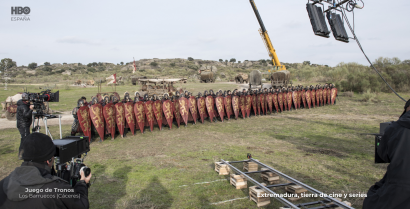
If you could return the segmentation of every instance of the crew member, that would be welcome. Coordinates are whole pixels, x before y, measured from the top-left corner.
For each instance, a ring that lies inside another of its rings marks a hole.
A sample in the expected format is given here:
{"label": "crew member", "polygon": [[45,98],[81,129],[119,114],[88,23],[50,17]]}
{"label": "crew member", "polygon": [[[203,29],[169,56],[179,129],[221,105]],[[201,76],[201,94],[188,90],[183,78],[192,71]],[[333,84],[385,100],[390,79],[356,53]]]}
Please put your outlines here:
{"label": "crew member", "polygon": [[0,181],[0,209],[41,208],[69,208],[78,209],[89,208],[88,193],[87,185],[90,180],[92,175],[85,177],[84,172],[80,171],[81,179],[73,187],[66,181],[56,176],[52,176],[52,166],[54,162],[54,156],[56,148],[50,137],[41,133],[34,133],[27,136],[23,144],[23,152],[22,157],[24,161],[21,166],[16,168],[9,176]]}
{"label": "crew member", "polygon": [[17,129],[19,130],[21,137],[21,142],[19,148],[19,156],[18,154],[19,159],[22,159],[22,154],[21,149],[22,151],[22,145],[26,136],[30,134],[30,128],[32,121],[32,112],[34,108],[34,105],[30,105],[29,98],[29,94],[27,93],[23,93],[22,95],[22,99],[17,102],[17,113],[16,117],[17,121]]}
{"label": "crew member", "polygon": [[409,196],[410,192],[410,180],[409,176],[410,170],[410,165],[409,161],[410,157],[410,100],[408,100],[405,105],[403,114],[400,117],[398,121],[394,122],[386,129],[379,145],[377,148],[377,153],[381,159],[388,163],[390,163],[384,176],[380,181],[371,186],[363,203],[363,209],[382,209],[387,208],[391,209],[408,208],[410,207],[410,200]]}

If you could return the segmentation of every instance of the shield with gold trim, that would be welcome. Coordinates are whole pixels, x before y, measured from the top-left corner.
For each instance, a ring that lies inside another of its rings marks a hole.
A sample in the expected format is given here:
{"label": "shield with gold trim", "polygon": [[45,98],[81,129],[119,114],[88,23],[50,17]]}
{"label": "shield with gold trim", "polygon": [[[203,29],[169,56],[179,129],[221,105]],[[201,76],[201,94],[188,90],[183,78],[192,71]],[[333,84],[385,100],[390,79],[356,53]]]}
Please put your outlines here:
{"label": "shield with gold trim", "polygon": [[213,119],[215,116],[214,103],[214,98],[211,96],[207,96],[205,99],[205,103],[209,117],[211,124],[213,120]]}
{"label": "shield with gold trim", "polygon": [[114,139],[115,135],[115,112],[116,114],[115,108],[113,103],[107,103],[103,108],[103,112],[104,118],[106,122],[106,128],[107,132],[111,134],[112,139]]}
{"label": "shield with gold trim", "polygon": [[261,109],[261,100],[259,94],[257,94],[256,97],[256,101],[258,114],[256,115],[260,115]]}
{"label": "shield with gold trim", "polygon": [[297,91],[293,91],[292,94],[292,98],[294,106],[296,110],[298,109],[297,100]]}
{"label": "shield with gold trim", "polygon": [[193,118],[195,125],[198,118],[197,106],[196,102],[196,98],[193,96],[192,96],[188,99],[189,105],[189,109]]}
{"label": "shield with gold trim", "polygon": [[180,112],[179,103],[178,99],[175,99],[172,103],[172,107],[174,115],[178,128],[180,127],[181,117]]}
{"label": "shield with gold trim", "polygon": [[303,107],[306,108],[306,92],[307,91],[303,90],[300,92],[302,93],[301,98],[302,96]]}
{"label": "shield with gold trim", "polygon": [[311,98],[311,102],[313,106],[314,109],[316,105],[316,93],[315,89],[312,89],[310,92]]}
{"label": "shield with gold trim", "polygon": [[301,107],[301,99],[302,101],[301,96],[301,90],[298,90],[297,93],[297,100],[299,110]]}
{"label": "shield with gold trim", "polygon": [[309,88],[305,93],[306,102],[309,109],[311,108],[311,92]]}
{"label": "shield with gold trim", "polygon": [[319,108],[320,104],[320,91],[318,88],[316,91],[316,106],[318,106]]}
{"label": "shield with gold trim", "polygon": [[225,113],[224,108],[224,104],[223,97],[221,96],[219,96],[215,98],[216,102],[215,100],[216,107],[222,122],[223,122],[223,120]]}
{"label": "shield with gold trim", "polygon": [[159,129],[162,130],[163,115],[162,114],[162,104],[160,100],[158,100],[153,103],[153,109],[154,115],[157,121]]}
{"label": "shield with gold trim", "polygon": [[240,97],[239,95],[239,104],[243,119],[244,118],[246,117],[246,100],[245,95],[241,95]]}
{"label": "shield with gold trim", "polygon": [[84,134],[84,135],[89,137],[89,141],[91,141],[91,122],[89,112],[89,107],[87,106],[83,106],[78,109],[77,114],[80,126]]}
{"label": "shield with gold trim", "polygon": [[258,97],[260,101],[260,105],[262,112],[262,114],[265,114],[265,103],[264,94],[262,93],[258,95],[260,97]]}
{"label": "shield with gold trim", "polygon": [[281,92],[279,93],[278,94],[278,101],[281,113],[282,111],[283,113],[283,93]]}
{"label": "shield with gold trim", "polygon": [[331,103],[333,106],[337,95],[338,90],[336,89],[338,88],[332,88],[331,91]]}
{"label": "shield with gold trim", "polygon": [[277,113],[280,112],[278,102],[278,95],[275,91],[275,93],[273,93],[272,98],[274,107],[275,107]]}
{"label": "shield with gold trim", "polygon": [[201,97],[197,99],[198,110],[200,118],[201,118],[201,122],[204,123],[204,120],[206,116],[206,111],[205,98],[203,97]]}
{"label": "shield with gold trim", "polygon": [[169,100],[164,100],[162,105],[163,109],[163,112],[168,125],[171,130],[172,128],[172,124],[174,116],[173,115],[172,102]]}
{"label": "shield with gold trim", "polygon": [[89,111],[91,120],[93,123],[99,135],[101,140],[104,140],[104,124],[103,109],[101,104],[95,104],[91,106]]}
{"label": "shield with gold trim", "polygon": [[133,135],[135,135],[135,118],[134,113],[133,102],[126,102],[128,103],[124,103],[125,115],[125,119]]}
{"label": "shield with gold trim", "polygon": [[272,93],[268,93],[267,96],[267,101],[270,113],[272,113],[273,105],[273,97]]}
{"label": "shield with gold trim", "polygon": [[245,95],[245,100],[246,112],[248,119],[250,116],[251,109],[252,103],[252,99],[251,95],[247,95],[246,97]]}
{"label": "shield with gold trim", "polygon": [[288,106],[288,110],[290,111],[291,110],[292,102],[292,92],[288,92],[287,95],[288,93],[288,104],[287,102]]}
{"label": "shield with gold trim", "polygon": [[331,91],[329,87],[327,90],[327,99],[328,97],[327,104],[329,104],[330,106],[331,102]]}
{"label": "shield with gold trim", "polygon": [[288,107],[287,102],[288,104],[288,93],[287,92],[283,92],[283,99],[282,97],[284,109],[286,111]]}
{"label": "shield with gold trim", "polygon": [[144,131],[145,121],[145,117],[144,102],[140,101],[134,104],[134,113],[136,121],[141,132],[142,134]]}
{"label": "shield with gold trim", "polygon": [[325,89],[321,90],[323,91],[323,104],[326,105],[327,101],[327,89]]}
{"label": "shield with gold trim", "polygon": [[228,118],[229,121],[231,115],[233,114],[232,111],[232,99],[230,95],[226,96],[224,98],[225,111]]}
{"label": "shield with gold trim", "polygon": [[258,97],[254,94],[251,95],[252,99],[252,107],[255,115],[257,115],[257,98],[255,97]]}
{"label": "shield with gold trim", "polygon": [[182,118],[186,126],[188,123],[188,116],[189,112],[188,101],[186,98],[182,97],[183,98],[179,98],[179,102],[180,112]]}
{"label": "shield with gold trim", "polygon": [[237,119],[239,115],[239,102],[240,104],[239,97],[237,96],[233,96],[232,99],[232,108],[235,115],[235,119]]}
{"label": "shield with gold trim", "polygon": [[115,104],[116,114],[116,123],[121,136],[123,137],[125,125],[125,115],[124,106],[122,102],[118,102],[120,103]]}
{"label": "shield with gold trim", "polygon": [[150,129],[151,133],[153,131],[153,127],[155,118],[153,108],[153,101],[146,101],[144,104],[144,109],[146,117],[146,119],[148,123],[150,125]]}

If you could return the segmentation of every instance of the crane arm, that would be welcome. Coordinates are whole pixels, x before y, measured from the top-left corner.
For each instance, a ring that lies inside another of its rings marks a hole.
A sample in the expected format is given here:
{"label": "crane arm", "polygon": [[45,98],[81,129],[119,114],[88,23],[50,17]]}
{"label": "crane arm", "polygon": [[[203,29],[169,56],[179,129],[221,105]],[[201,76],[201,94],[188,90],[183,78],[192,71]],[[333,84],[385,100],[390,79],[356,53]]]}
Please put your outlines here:
{"label": "crane arm", "polygon": [[273,46],[267,31],[265,27],[261,17],[259,13],[255,4],[254,0],[250,0],[250,2],[256,16],[261,28],[259,31],[260,34],[271,59],[272,59],[273,66],[277,68],[277,70],[281,71],[282,70],[286,70],[286,67],[280,63],[279,59]]}

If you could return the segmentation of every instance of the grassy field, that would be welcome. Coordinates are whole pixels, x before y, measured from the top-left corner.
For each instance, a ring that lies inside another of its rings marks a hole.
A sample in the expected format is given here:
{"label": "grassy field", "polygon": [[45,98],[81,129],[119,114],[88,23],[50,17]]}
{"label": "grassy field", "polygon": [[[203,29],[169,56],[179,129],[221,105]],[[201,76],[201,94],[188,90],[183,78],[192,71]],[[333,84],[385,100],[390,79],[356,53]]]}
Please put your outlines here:
{"label": "grassy field", "polygon": [[[366,193],[369,187],[383,177],[387,165],[374,165],[374,138],[360,133],[377,133],[380,122],[396,120],[403,110],[404,103],[393,94],[380,93],[370,102],[362,102],[364,95],[356,94],[352,97],[340,97],[336,105],[317,108],[309,110],[305,109],[277,114],[213,123],[200,124],[160,131],[156,127],[154,132],[138,133],[134,136],[129,135],[122,139],[118,136],[115,141],[107,140],[101,143],[91,143],[91,150],[86,159],[86,164],[91,167],[95,182],[89,190],[89,197],[91,208],[256,208],[256,204],[246,199],[249,190],[237,190],[228,184],[228,176],[219,176],[214,170],[214,162],[221,160],[245,160],[247,153],[252,153],[254,158],[325,193]],[[0,178],[2,179],[21,163],[16,157],[20,139],[17,129],[1,130],[0,143]],[[74,100],[83,95],[88,98],[96,92],[96,88],[72,88],[68,90],[61,89],[61,102],[55,104],[54,109],[61,111],[71,110],[75,104]],[[183,85],[187,90],[196,92],[211,88],[215,90],[237,88],[236,84],[203,84],[196,83]],[[361,208],[363,198],[348,198],[347,199],[356,208]],[[0,100],[4,99],[6,95],[16,92],[22,86],[11,86],[11,92],[0,91]],[[136,87],[122,86],[116,88],[121,95],[125,90],[133,91]],[[272,198],[273,203],[266,208],[277,208],[281,205]],[[70,126],[65,125],[63,135],[69,135]],[[58,129],[55,125],[50,131],[57,137]],[[245,198],[223,203],[219,202],[236,198]],[[38,91],[33,85],[29,90]],[[408,98],[408,94],[403,94],[402,97]]]}

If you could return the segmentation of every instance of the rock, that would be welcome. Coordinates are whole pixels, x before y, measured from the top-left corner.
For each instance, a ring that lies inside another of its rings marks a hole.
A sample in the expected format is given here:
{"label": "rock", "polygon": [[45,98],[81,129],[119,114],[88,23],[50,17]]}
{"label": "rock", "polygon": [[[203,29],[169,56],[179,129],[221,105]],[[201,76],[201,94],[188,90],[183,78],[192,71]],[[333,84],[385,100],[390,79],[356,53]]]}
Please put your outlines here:
{"label": "rock", "polygon": [[62,64],[58,63],[53,63],[52,66],[57,67],[62,66]]}
{"label": "rock", "polygon": [[69,70],[64,71],[66,72],[62,72],[62,75],[71,75],[71,71]]}
{"label": "rock", "polygon": [[215,66],[211,66],[211,70],[214,72],[217,72],[217,67]]}
{"label": "rock", "polygon": [[125,71],[129,69],[127,67],[123,67],[122,66],[121,71]]}
{"label": "rock", "polygon": [[26,73],[29,74],[33,74],[33,75],[37,72],[34,70],[27,70]]}
{"label": "rock", "polygon": [[220,74],[221,78],[226,78],[226,77],[225,73],[222,73]]}
{"label": "rock", "polygon": [[202,68],[201,66],[199,70],[206,70],[208,68],[206,66],[202,66]]}

